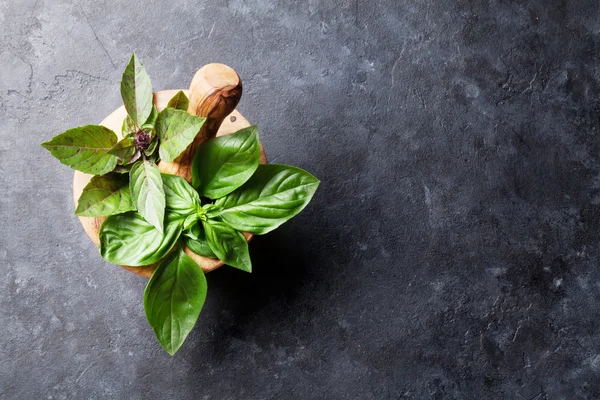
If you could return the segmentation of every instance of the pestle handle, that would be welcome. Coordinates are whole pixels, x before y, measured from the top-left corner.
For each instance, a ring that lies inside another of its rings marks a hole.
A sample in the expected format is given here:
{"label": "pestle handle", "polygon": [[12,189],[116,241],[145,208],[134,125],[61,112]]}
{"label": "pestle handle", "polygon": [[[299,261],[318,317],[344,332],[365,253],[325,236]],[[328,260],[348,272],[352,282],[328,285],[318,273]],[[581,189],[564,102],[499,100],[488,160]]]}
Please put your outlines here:
{"label": "pestle handle", "polygon": [[235,109],[242,95],[242,82],[237,73],[228,65],[212,63],[204,66],[196,72],[190,86],[188,112],[201,117],[205,117],[206,121],[192,144],[176,159],[170,163],[160,161],[159,168],[162,173],[178,175],[191,182],[192,178],[191,168],[194,156],[201,143],[215,136],[223,120]]}

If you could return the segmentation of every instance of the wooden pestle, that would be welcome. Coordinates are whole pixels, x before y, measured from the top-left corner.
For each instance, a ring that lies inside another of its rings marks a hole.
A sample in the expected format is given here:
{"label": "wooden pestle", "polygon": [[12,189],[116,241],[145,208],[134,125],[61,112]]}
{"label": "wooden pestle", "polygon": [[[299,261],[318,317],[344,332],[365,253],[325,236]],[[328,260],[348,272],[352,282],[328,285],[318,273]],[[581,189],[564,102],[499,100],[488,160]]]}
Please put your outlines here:
{"label": "wooden pestle", "polygon": [[196,72],[190,86],[188,112],[201,117],[205,117],[206,121],[192,144],[176,159],[171,163],[160,161],[159,168],[162,173],[172,174],[181,176],[191,183],[192,179],[191,168],[194,156],[201,143],[215,136],[224,118],[234,110],[242,96],[242,83],[240,78],[234,70],[227,65],[214,63],[206,65]]}

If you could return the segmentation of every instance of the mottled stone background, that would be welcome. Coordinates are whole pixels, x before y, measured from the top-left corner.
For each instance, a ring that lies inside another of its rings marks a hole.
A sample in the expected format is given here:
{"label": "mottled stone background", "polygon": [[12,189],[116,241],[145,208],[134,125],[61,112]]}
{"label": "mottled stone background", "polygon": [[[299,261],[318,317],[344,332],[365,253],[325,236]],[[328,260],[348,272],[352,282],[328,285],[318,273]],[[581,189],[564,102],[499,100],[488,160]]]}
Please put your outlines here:
{"label": "mottled stone background", "polygon": [[[600,8],[597,0],[340,0],[316,1],[217,0],[213,1],[1,0],[0,7],[0,395],[1,399],[600,399],[600,68]],[[146,280],[103,261],[73,215],[71,173],[38,145],[68,128],[100,121],[120,104],[120,74],[134,49],[149,70],[156,90],[187,87],[195,71],[207,62],[224,62],[237,69],[245,84],[239,110],[259,127],[269,160],[303,167],[323,180],[313,202],[297,219],[252,243],[253,275],[225,267],[209,275],[209,296],[198,325],[173,359],[161,349],[144,317],[142,298]]]}

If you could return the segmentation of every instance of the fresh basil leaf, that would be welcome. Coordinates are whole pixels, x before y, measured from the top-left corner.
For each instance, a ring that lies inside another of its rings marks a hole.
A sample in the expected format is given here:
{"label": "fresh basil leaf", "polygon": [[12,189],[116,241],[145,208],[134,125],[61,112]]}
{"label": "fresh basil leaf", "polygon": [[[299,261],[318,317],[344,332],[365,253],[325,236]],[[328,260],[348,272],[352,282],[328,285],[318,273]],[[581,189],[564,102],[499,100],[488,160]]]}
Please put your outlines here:
{"label": "fresh basil leaf", "polygon": [[188,230],[189,229],[195,225],[197,225],[196,222],[200,219],[200,215],[199,217],[198,213],[191,213],[193,214],[189,214],[185,219],[183,227],[184,230]]}
{"label": "fresh basil leaf", "polygon": [[137,132],[137,128],[134,121],[133,121],[129,115],[127,115],[124,119],[122,126],[122,134],[123,138],[127,138],[134,135]]}
{"label": "fresh basil leaf", "polygon": [[137,211],[152,225],[160,231],[163,231],[163,220],[165,212],[165,194],[160,172],[156,164],[150,160],[144,159],[135,163],[131,169],[130,174],[130,187],[132,198],[137,207]]}
{"label": "fresh basil leaf", "polygon": [[113,174],[99,176],[97,175],[93,177],[83,190],[78,202],[75,215],[80,216],[92,217],[99,216],[109,216],[135,210],[135,206],[131,199],[128,180],[125,176]]}
{"label": "fresh basil leaf", "polygon": [[174,355],[181,346],[190,332],[196,324],[205,301],[207,292],[207,281],[202,270],[182,249],[178,249],[161,262],[153,274],[144,292],[144,307],[148,322],[152,326],[157,338],[163,347],[170,355]]}
{"label": "fresh basil leaf", "polygon": [[131,164],[137,161],[141,158],[142,154],[140,150],[136,151],[132,158],[128,160],[128,164]]}
{"label": "fresh basil leaf", "polygon": [[192,184],[198,191],[200,195],[213,199],[220,198],[234,191],[251,177],[258,166],[260,161],[260,143],[258,137],[258,131],[256,126],[251,126],[231,134],[210,139],[201,144],[194,158],[192,166]]}
{"label": "fresh basil leaf", "polygon": [[166,208],[172,212],[187,216],[188,214],[192,213],[196,214],[200,203],[200,199],[197,193],[185,179],[175,175],[161,174],[166,198]]}
{"label": "fresh basil leaf", "polygon": [[205,118],[200,118],[184,111],[171,108],[166,108],[159,113],[156,123],[155,128],[160,140],[159,154],[162,161],[171,162],[176,158],[192,143],[205,121]]}
{"label": "fresh basil leaf", "polygon": [[148,134],[150,140],[150,144],[151,143],[159,141],[154,139],[157,139],[157,136],[156,131],[152,128],[146,128],[145,127],[144,132]]}
{"label": "fresh basil leaf", "polygon": [[183,232],[183,235],[194,240],[198,239],[201,232],[200,224],[197,223],[193,225],[188,229]]}
{"label": "fresh basil leaf", "polygon": [[128,164],[133,161],[134,156],[136,152],[135,144],[133,139],[129,138],[125,138],[118,142],[108,153],[118,157],[118,163],[121,165]]}
{"label": "fresh basil leaf", "polygon": [[160,231],[148,222],[138,212],[129,212],[108,217],[101,226],[99,233],[101,257],[110,263],[129,266],[140,266],[149,265],[157,262],[168,254],[177,241],[182,231],[184,219],[178,215],[167,214],[165,218],[166,223],[164,233]]}
{"label": "fresh basil leaf", "polygon": [[206,237],[205,231],[196,224],[197,229],[194,229],[195,238],[189,235],[190,234],[186,235],[185,242],[186,246],[193,252],[198,255],[205,257],[212,258],[218,258],[211,249]]}
{"label": "fresh basil leaf", "polygon": [[152,111],[152,87],[150,78],[144,67],[134,53],[123,74],[121,84],[121,94],[125,108],[136,126],[141,127],[144,122],[146,122]]}
{"label": "fresh basil leaf", "polygon": [[222,207],[212,204],[208,203],[210,204],[205,204],[202,208],[206,216],[206,218],[214,219],[218,217],[219,217],[221,210],[222,212]]}
{"label": "fresh basil leaf", "polygon": [[301,169],[290,166],[275,164],[265,164],[258,167],[254,175],[243,185],[235,191],[218,200],[215,204],[224,208],[220,214],[223,221],[235,229],[256,234],[263,234],[271,231],[299,213],[308,204],[315,192],[320,182],[311,174]]}
{"label": "fresh basil leaf", "polygon": [[186,111],[187,111],[189,104],[189,100],[188,98],[183,91],[180,90],[180,91],[176,93],[174,97],[169,101],[167,107],[181,110]]}
{"label": "fresh basil leaf", "polygon": [[111,130],[103,126],[97,125],[87,125],[81,127],[70,129],[61,134],[56,136],[49,141],[41,144],[47,150],[62,163],[74,169],[88,174],[101,175],[105,174],[113,170],[117,163],[117,157],[108,153],[118,141],[116,134]]}
{"label": "fresh basil leaf", "polygon": [[252,267],[248,249],[248,244],[242,233],[234,229],[225,223],[213,220],[207,220],[202,222],[208,244],[213,253],[223,262],[231,266],[247,272],[252,272]]}
{"label": "fresh basil leaf", "polygon": [[144,154],[149,157],[150,156],[152,156],[155,152],[157,148],[159,140],[155,138],[149,145],[147,149],[145,151],[144,149]]}
{"label": "fresh basil leaf", "polygon": [[158,115],[158,112],[155,105],[153,105],[152,108],[151,112],[145,123],[140,127],[143,129],[153,129],[154,126]]}
{"label": "fresh basil leaf", "polygon": [[129,174],[132,166],[134,164],[128,164],[126,165],[117,165],[113,171],[112,171],[113,173],[124,174]]}

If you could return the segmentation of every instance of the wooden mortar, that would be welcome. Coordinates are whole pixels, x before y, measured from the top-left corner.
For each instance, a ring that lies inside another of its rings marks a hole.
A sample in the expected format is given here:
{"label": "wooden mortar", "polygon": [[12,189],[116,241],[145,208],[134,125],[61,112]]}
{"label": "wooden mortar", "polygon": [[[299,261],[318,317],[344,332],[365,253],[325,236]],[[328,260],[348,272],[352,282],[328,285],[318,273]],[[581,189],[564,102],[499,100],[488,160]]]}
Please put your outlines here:
{"label": "wooden mortar", "polygon": [[[231,68],[222,64],[208,64],[197,71],[191,83],[189,91],[184,90],[190,101],[188,112],[207,119],[193,143],[172,163],[160,162],[158,166],[162,173],[179,175],[191,183],[191,166],[196,151],[202,142],[215,136],[221,136],[233,133],[250,125],[248,121],[235,109],[242,95],[242,83],[237,73]],[[95,245],[99,246],[99,230],[106,217],[78,217],[85,231]],[[114,131],[121,140],[121,127],[126,114],[125,107],[121,106],[102,121],[100,124]],[[76,205],[83,190],[93,176],[76,171],[74,175],[73,186],[73,198]],[[220,260],[199,256],[185,248],[186,253],[196,261],[206,273],[224,265]],[[169,101],[179,90],[164,90],[153,93],[153,102],[159,112],[167,106]],[[150,277],[156,267],[156,263],[152,265],[139,267],[121,266],[126,269],[141,276]],[[261,144],[261,163],[268,162]],[[252,235],[244,232],[245,237],[250,240]]]}

